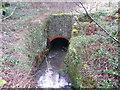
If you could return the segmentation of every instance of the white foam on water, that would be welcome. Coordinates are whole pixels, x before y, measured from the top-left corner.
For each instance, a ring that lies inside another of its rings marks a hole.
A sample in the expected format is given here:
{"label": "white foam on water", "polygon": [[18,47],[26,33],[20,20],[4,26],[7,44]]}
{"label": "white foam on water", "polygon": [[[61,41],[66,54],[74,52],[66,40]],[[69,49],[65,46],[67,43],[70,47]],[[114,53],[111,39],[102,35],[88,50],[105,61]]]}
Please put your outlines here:
{"label": "white foam on water", "polygon": [[65,77],[60,77],[59,73],[55,72],[52,71],[52,66],[51,68],[50,61],[48,66],[49,67],[47,67],[45,72],[39,79],[37,83],[38,83],[37,87],[42,88],[61,88],[69,84],[68,83],[64,78]]}

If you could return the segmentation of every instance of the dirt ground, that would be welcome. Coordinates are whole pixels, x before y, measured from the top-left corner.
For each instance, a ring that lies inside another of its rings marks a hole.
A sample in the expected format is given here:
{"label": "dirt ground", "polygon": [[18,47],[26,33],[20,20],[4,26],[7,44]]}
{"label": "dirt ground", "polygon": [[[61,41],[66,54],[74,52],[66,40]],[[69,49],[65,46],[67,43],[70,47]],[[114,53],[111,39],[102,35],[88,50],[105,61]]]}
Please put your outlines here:
{"label": "dirt ground", "polygon": [[[0,77],[3,77],[1,78],[7,82],[0,88],[6,88],[10,87],[11,88],[15,88],[20,87],[18,88],[23,88],[28,87],[26,88],[34,87],[34,81],[33,76],[31,70],[32,72],[33,67],[32,65],[33,61],[31,62],[28,57],[28,56],[24,53],[28,51],[25,48],[25,35],[27,34],[29,26],[34,26],[36,22],[44,23],[47,16],[51,14],[56,13],[68,12],[72,3],[67,5],[62,3],[29,3],[31,4],[26,7],[26,6],[23,8],[17,8],[14,13],[18,10],[18,13],[24,13],[24,16],[21,16],[21,18],[24,17],[24,19],[17,18],[17,19],[14,18],[14,14],[9,18],[3,21],[2,22],[2,33],[0,33],[0,39],[1,37],[0,43],[3,45],[0,45],[0,56],[1,60],[0,65]],[[35,14],[31,15],[27,15],[27,11],[24,11],[24,9],[27,9],[28,11],[33,10],[37,11],[36,12]],[[19,27],[20,25],[24,25],[20,27]],[[19,10],[20,9],[22,10]]]}

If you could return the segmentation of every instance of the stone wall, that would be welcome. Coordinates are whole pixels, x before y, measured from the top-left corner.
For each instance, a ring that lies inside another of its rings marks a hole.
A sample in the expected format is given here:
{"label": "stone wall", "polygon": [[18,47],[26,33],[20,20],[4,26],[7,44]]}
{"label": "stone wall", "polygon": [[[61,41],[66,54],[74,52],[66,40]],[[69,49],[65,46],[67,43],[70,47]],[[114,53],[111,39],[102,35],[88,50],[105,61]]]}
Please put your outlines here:
{"label": "stone wall", "polygon": [[73,16],[64,14],[62,15],[52,15],[49,17],[46,25],[47,25],[48,39],[54,38],[54,37],[58,36],[62,36],[67,39],[69,39],[71,37],[72,23],[72,17]]}

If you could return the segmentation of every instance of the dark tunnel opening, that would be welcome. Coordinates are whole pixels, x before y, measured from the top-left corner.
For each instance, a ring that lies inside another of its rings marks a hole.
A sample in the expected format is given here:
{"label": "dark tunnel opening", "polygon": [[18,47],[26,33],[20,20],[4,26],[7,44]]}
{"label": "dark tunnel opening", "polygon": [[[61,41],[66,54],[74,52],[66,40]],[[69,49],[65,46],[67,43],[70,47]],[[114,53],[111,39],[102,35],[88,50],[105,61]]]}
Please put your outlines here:
{"label": "dark tunnel opening", "polygon": [[69,44],[69,41],[67,39],[63,38],[55,38],[57,39],[53,39],[50,43],[50,50],[53,49],[67,49]]}

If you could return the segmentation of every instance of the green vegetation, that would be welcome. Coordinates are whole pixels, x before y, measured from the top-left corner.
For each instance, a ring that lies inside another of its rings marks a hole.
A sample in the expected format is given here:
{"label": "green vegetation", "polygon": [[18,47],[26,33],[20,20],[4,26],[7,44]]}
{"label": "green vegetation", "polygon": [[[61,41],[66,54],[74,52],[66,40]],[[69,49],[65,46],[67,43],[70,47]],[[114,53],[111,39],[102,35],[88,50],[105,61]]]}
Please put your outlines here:
{"label": "green vegetation", "polygon": [[31,60],[35,60],[35,58],[38,54],[39,55],[40,52],[44,51],[45,47],[46,49],[47,43],[47,35],[45,31],[43,26],[39,23],[38,22],[34,25],[37,25],[33,27],[34,26],[30,27],[29,28],[29,32],[26,36],[26,48],[29,52],[28,56],[30,59]]}
{"label": "green vegetation", "polygon": [[5,83],[6,85],[6,81],[0,77],[0,87],[4,85]]}
{"label": "green vegetation", "polygon": [[49,16],[71,16],[69,14],[65,13],[59,13],[57,14],[53,14]]}
{"label": "green vegetation", "polygon": [[[79,24],[83,27],[81,28],[83,29],[79,30],[79,35],[70,39],[70,43],[68,52],[65,59],[66,64],[66,68],[70,77],[72,81],[72,86],[76,88],[114,88],[119,87],[118,83],[119,83],[118,79],[119,75],[118,62],[118,49],[117,46],[119,45],[108,36],[106,36],[105,32],[104,32],[95,25],[93,21],[92,23],[86,22],[82,22],[82,20]],[[105,21],[105,19],[100,19],[100,17],[97,16],[93,18],[108,31],[110,35],[117,38],[118,34],[117,28],[118,29],[116,20],[115,19],[108,22],[109,21]],[[99,15],[100,16],[104,15],[104,18],[107,17],[107,13],[103,13],[105,12],[100,10]]]}
{"label": "green vegetation", "polygon": [[[117,70],[118,66],[118,56],[113,54],[117,53],[116,52],[116,45],[114,46],[112,46],[108,43],[110,43],[108,40],[97,35],[92,35],[94,36],[80,36],[72,38],[71,37],[69,48],[69,50],[65,60],[67,65],[67,69],[71,79],[72,79],[73,83],[73,86],[77,88],[79,87],[82,88],[86,88],[101,87],[105,87],[109,88],[113,87],[117,87],[118,80],[115,80],[118,74]],[[100,42],[101,40],[102,42],[102,43]],[[102,78],[99,77],[101,76]],[[111,51],[112,50],[114,51]]]}
{"label": "green vegetation", "polygon": [[[0,88],[6,86],[10,88],[13,87],[19,87],[23,88],[27,86],[28,87],[27,85],[31,85],[33,81],[31,81],[33,77],[31,75],[33,68],[33,63],[35,62],[35,58],[38,54],[40,52],[46,47],[46,36],[45,34],[43,25],[40,23],[39,24],[39,20],[33,19],[34,17],[34,15],[36,15],[38,11],[34,8],[30,9],[29,6],[30,8],[31,3],[15,2],[10,2],[10,6],[6,8],[2,7],[1,10],[5,12],[7,14],[3,16],[3,20],[4,18],[7,18],[2,22],[2,31],[1,29],[2,37],[2,44],[0,45],[2,48],[2,57],[0,57],[0,77],[2,77],[2,79],[0,79]],[[21,82],[29,81],[31,82],[27,82],[23,84],[21,84]],[[10,14],[11,16],[8,18],[5,17],[9,16]],[[16,8],[14,11],[13,9],[16,7]],[[11,13],[12,13],[13,13],[12,16]],[[22,75],[22,79],[21,77]],[[3,81],[4,80],[6,81]]]}
{"label": "green vegetation", "polygon": [[[40,3],[14,2],[10,2],[10,6],[5,6],[3,1],[0,11],[4,11],[5,15],[2,15],[2,19],[6,19],[1,22],[2,26],[0,37],[2,37],[0,47],[2,47],[0,53],[1,57],[0,58],[0,87],[14,88],[24,88],[33,87],[30,83],[34,82],[33,77],[30,73],[34,71],[34,62],[40,64],[44,55],[46,49],[47,43],[47,32],[46,28],[51,28],[51,38],[54,37],[53,31],[57,32],[55,28],[59,28],[62,31],[61,27],[67,26],[71,27],[72,20],[72,16],[68,13],[63,13],[51,14],[52,10],[51,7],[53,8],[51,4],[50,6],[45,3],[44,4]],[[70,28],[72,35],[71,40],[70,38],[70,43],[67,54],[65,58],[66,68],[72,82],[72,86],[75,88],[119,88],[119,78],[120,68],[118,67],[120,55],[119,57],[120,52],[118,48],[119,45],[93,22],[86,14],[81,12],[81,14],[73,15],[77,17],[79,23],[72,29]],[[104,10],[100,10],[90,14],[98,24],[100,24],[109,34],[118,39],[120,38],[118,31],[119,25],[118,27],[119,22],[117,21],[119,17],[116,13],[116,9],[111,9],[110,11]],[[43,25],[44,18],[49,14],[48,21]],[[59,73],[65,72],[65,69],[59,69]],[[55,24],[58,19],[60,19],[60,23]],[[51,18],[55,20],[53,25]],[[65,20],[68,15],[68,20]],[[62,32],[63,33],[68,37],[66,33]],[[47,6],[48,10],[44,8]],[[12,15],[8,18],[5,17]],[[15,6],[17,8],[14,10]],[[63,18],[60,17],[63,16]],[[51,25],[51,27],[48,26]],[[66,31],[67,32],[67,28]]]}

